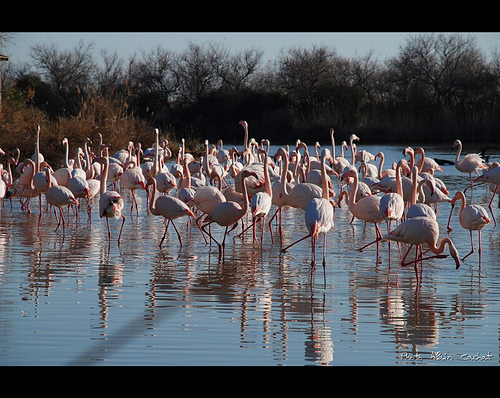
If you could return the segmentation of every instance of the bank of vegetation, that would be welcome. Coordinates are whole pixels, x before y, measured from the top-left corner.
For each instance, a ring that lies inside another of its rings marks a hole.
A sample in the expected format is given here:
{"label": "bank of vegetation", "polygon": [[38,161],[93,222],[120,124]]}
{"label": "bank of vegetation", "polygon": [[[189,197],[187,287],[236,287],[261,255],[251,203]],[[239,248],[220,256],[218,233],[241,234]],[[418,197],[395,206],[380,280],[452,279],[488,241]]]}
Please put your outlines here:
{"label": "bank of vegetation", "polygon": [[75,149],[98,131],[115,149],[124,148],[129,140],[148,146],[152,145],[154,128],[158,128],[175,151],[182,137],[194,152],[205,139],[215,143],[219,138],[228,143],[243,143],[243,131],[238,120],[248,120],[251,137],[258,139],[267,138],[273,143],[293,142],[297,137],[311,144],[316,141],[329,143],[329,131],[333,126],[337,140],[346,140],[351,133],[356,133],[366,143],[451,143],[457,138],[476,145],[499,144],[500,110],[500,57],[498,53],[486,54],[480,50],[473,36],[458,34],[420,34],[410,36],[394,58],[380,60],[372,52],[347,59],[325,45],[308,48],[293,47],[283,49],[276,59],[264,62],[264,52],[256,47],[232,52],[219,43],[191,44],[181,53],[161,47],[123,59],[108,50],[101,50],[96,56],[94,45],[81,42],[71,50],[61,50],[50,44],[37,44],[31,50],[31,63],[19,66],[14,58],[3,64],[2,110],[0,114],[0,146],[3,150],[19,147],[24,155],[32,154],[36,123],[42,125],[44,154],[60,162],[62,139],[67,136]]}

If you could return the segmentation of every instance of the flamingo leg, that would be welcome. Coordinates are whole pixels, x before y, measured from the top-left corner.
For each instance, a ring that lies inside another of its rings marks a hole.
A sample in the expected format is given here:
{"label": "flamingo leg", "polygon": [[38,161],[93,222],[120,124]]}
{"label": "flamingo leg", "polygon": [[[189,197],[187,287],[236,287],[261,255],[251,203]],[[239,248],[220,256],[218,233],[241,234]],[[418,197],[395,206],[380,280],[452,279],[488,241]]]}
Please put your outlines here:
{"label": "flamingo leg", "polygon": [[491,214],[494,221],[494,225],[496,226],[497,225],[496,221],[492,208],[492,203],[494,199],[498,189],[498,186],[496,186],[495,190],[488,206],[489,209]]}
{"label": "flamingo leg", "polygon": [[310,232],[309,234],[299,239],[286,247],[282,249],[281,248],[281,252],[284,252],[297,243],[308,238],[312,236]]}
{"label": "flamingo leg", "polygon": [[211,240],[212,240],[217,244],[219,249],[219,253],[221,253],[221,246],[217,240],[213,237],[211,233],[206,231],[205,228],[208,225],[210,229],[210,224],[213,222],[209,222],[209,223],[203,225],[201,228],[205,233],[207,233]]}
{"label": "flamingo leg", "polygon": [[[462,258],[462,262],[463,261],[469,256],[474,253],[474,246],[473,241],[472,230],[469,230],[470,234],[471,247],[471,251],[466,255]],[[480,230],[479,233],[480,235]]]}
{"label": "flamingo leg", "polygon": [[315,254],[316,250],[316,245],[317,235],[313,235],[311,236],[312,240],[312,254],[311,252],[312,260],[311,265],[313,269],[315,268],[316,264]]}
{"label": "flamingo leg", "polygon": [[383,239],[378,226],[376,223],[374,223],[376,231],[376,239],[360,248],[359,251],[361,251],[365,249],[367,247],[375,243],[377,244],[377,251],[379,248],[379,246],[378,242]]}
{"label": "flamingo leg", "polygon": [[[121,243],[121,236],[125,221],[125,217],[124,215],[120,216],[122,217],[122,222],[118,238],[118,247]],[[108,227],[109,229],[109,224]]]}
{"label": "flamingo leg", "polygon": [[268,224],[270,232],[271,238],[271,244],[274,244],[274,240],[272,228],[272,223],[273,219],[278,215],[279,212],[279,225],[278,225],[280,236],[281,238],[281,208],[277,208],[277,209],[273,215],[269,220]]}
{"label": "flamingo leg", "polygon": [[180,248],[182,248],[182,243],[181,236],[173,220],[170,220],[177,234],[180,245]]}
{"label": "flamingo leg", "polygon": [[161,249],[161,247],[166,236],[166,235],[170,221],[169,218],[168,220],[164,220],[166,221],[164,233],[160,242],[159,246]]}

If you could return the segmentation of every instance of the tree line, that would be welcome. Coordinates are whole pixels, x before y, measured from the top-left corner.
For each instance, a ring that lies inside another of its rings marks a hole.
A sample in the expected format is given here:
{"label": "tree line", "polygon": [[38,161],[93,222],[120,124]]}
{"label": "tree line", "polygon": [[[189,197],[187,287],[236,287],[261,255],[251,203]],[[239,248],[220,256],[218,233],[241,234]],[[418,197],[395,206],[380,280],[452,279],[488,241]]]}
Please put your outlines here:
{"label": "tree line", "polygon": [[37,44],[31,48],[31,63],[16,65],[13,59],[3,69],[3,90],[4,108],[10,108],[0,116],[0,133],[3,138],[11,125],[14,112],[38,112],[50,123],[64,126],[66,135],[83,130],[123,130],[124,121],[128,123],[124,131],[138,135],[146,134],[151,138],[153,129],[158,128],[170,137],[242,143],[241,119],[249,121],[250,135],[258,139],[267,138],[276,143],[307,137],[306,141],[328,140],[330,128],[334,128],[338,138],[355,133],[366,142],[392,143],[414,141],[422,143],[447,143],[459,138],[464,142],[497,143],[500,123],[500,57],[498,53],[484,54],[479,48],[474,36],[459,34],[419,34],[409,36],[395,57],[380,60],[371,52],[350,58],[339,56],[335,50],[324,45],[314,45],[310,48],[292,47],[282,50],[276,59],[264,62],[264,52],[256,47],[233,52],[221,44],[208,42],[201,45],[190,43],[184,51],[175,52],[160,46],[123,59],[113,52],[102,49],[96,57],[93,46],[82,41],[71,50],[60,50],[51,44]]}

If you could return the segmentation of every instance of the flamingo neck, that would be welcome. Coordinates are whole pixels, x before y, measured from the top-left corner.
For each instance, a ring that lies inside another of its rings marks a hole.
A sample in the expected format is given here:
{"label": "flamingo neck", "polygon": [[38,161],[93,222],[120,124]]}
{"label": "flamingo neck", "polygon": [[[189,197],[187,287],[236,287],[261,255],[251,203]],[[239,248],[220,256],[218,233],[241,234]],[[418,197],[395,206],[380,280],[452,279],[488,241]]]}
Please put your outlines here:
{"label": "flamingo neck", "polygon": [[266,192],[271,198],[272,196],[272,190],[269,173],[268,166],[269,160],[268,162],[268,157],[265,153],[264,162],[264,178],[265,182]]}
{"label": "flamingo neck", "polygon": [[346,191],[348,207],[351,209],[355,207],[355,198],[357,194],[358,186],[358,177],[357,172],[352,172],[354,173],[351,173],[353,177],[353,188],[350,196]]}
{"label": "flamingo neck", "polygon": [[[380,161],[378,171],[378,176],[379,180],[382,180],[382,175],[383,165],[385,160],[385,156],[382,153],[378,156],[380,156]],[[398,172],[396,169],[396,177],[398,176]]]}
{"label": "flamingo neck", "polygon": [[287,196],[288,194],[286,181],[287,177],[288,168],[289,164],[288,155],[284,150],[280,150],[281,157],[282,161],[282,167],[281,184],[283,195]]}
{"label": "flamingo neck", "polygon": [[152,215],[158,215],[157,211],[156,210],[156,190],[157,192],[156,179],[154,178],[150,178],[148,182],[150,182],[153,187],[152,189],[151,200],[150,198],[149,209]]}
{"label": "flamingo neck", "polygon": [[326,156],[322,156],[324,157],[321,160],[321,171],[322,191],[322,197],[327,200],[329,199],[329,195],[328,178],[326,170]]}
{"label": "flamingo neck", "polygon": [[456,154],[455,160],[454,162],[456,166],[459,162],[462,149],[462,145],[460,141],[457,145],[458,147]]}
{"label": "flamingo neck", "polygon": [[[401,166],[398,162],[398,164],[396,168],[396,190],[397,194],[403,197],[402,181],[401,174]],[[380,169],[379,171],[379,176],[380,174]],[[383,162],[382,160],[381,165]]]}
{"label": "flamingo neck", "polygon": [[330,131],[331,138],[332,154],[333,159],[335,159],[335,147],[334,132],[333,127]]}
{"label": "flamingo neck", "polygon": [[[100,194],[102,195],[106,193],[106,186],[108,174],[109,165],[109,161],[107,157],[108,156],[105,156],[99,159],[99,160],[101,164],[100,185]],[[107,148],[106,151],[107,153]]]}

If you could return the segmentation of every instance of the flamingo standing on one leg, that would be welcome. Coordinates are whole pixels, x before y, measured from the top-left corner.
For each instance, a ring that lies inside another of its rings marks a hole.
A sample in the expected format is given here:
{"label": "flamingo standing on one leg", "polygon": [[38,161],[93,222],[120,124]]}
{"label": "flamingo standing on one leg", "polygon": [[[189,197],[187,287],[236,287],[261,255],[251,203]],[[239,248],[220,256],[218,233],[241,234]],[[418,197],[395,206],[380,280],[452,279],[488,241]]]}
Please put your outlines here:
{"label": "flamingo standing on one leg", "polygon": [[[206,233],[204,227],[214,222],[221,226],[225,227],[224,237],[221,245],[213,237],[210,232],[207,232],[210,238],[216,242],[219,248],[219,254],[224,255],[225,245],[225,241],[227,234],[233,230],[237,226],[238,222],[247,212],[250,206],[245,179],[251,176],[256,177],[256,173],[255,173],[245,169],[240,172],[241,175],[243,188],[243,200],[244,198],[243,206],[233,201],[225,201],[216,206],[208,215],[205,219],[207,222],[201,227]],[[232,229],[228,229],[231,225]]]}
{"label": "flamingo standing on one leg", "polygon": [[121,245],[121,236],[126,217],[122,213],[124,202],[122,197],[117,191],[107,191],[106,187],[109,164],[108,156],[104,156],[94,159],[101,164],[101,171],[100,176],[101,184],[100,188],[99,211],[100,218],[106,217],[106,220],[108,232],[108,238],[110,242],[111,234],[109,223],[109,218],[113,218],[117,219],[122,218],[122,222],[118,238],[118,245]]}
{"label": "flamingo standing on one leg", "polygon": [[460,224],[464,229],[468,229],[470,233],[471,245],[471,250],[467,255],[462,258],[462,261],[474,252],[474,247],[472,235],[473,230],[478,230],[479,250],[479,256],[481,256],[481,231],[487,224],[491,223],[491,221],[487,214],[486,210],[482,206],[473,204],[466,205],[466,201],[465,194],[461,191],[457,191],[451,202],[452,206],[447,227],[448,231],[452,231],[450,224],[452,212],[456,201],[461,200],[461,206],[459,216],[459,220]]}
{"label": "flamingo standing on one leg", "polygon": [[[439,231],[439,226],[436,220],[430,217],[418,216],[407,220],[398,225],[394,230],[383,236],[383,240],[387,240],[406,243],[411,245],[401,261],[401,266],[405,266],[414,264],[414,267],[418,286],[419,282],[418,263],[431,258],[443,258],[447,256],[443,254],[447,244],[449,247],[449,252],[455,261],[457,270],[460,266],[460,261],[458,252],[452,241],[449,237],[444,237],[438,247]],[[421,246],[424,243],[428,245],[429,249],[435,255],[429,257],[423,258]],[[409,262],[405,262],[407,256],[413,246],[416,246],[416,257],[414,261]]]}
{"label": "flamingo standing on one leg", "polygon": [[462,149],[462,145],[461,141],[457,139],[453,142],[452,148],[458,147],[454,164],[457,170],[464,173],[468,173],[470,177],[471,189],[471,196],[472,194],[473,186],[472,173],[476,173],[478,176],[480,170],[489,168],[484,164],[484,160],[477,154],[468,154],[460,160],[460,156]]}

